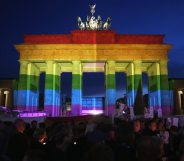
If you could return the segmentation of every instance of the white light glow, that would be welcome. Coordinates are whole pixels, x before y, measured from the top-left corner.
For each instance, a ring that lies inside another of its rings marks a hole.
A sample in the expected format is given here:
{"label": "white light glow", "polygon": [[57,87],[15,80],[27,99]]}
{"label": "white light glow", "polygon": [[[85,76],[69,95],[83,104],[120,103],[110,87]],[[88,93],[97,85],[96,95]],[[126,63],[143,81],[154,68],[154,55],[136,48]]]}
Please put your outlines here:
{"label": "white light glow", "polygon": [[103,114],[103,110],[82,110],[82,114],[86,115],[87,114],[92,115],[96,115]]}

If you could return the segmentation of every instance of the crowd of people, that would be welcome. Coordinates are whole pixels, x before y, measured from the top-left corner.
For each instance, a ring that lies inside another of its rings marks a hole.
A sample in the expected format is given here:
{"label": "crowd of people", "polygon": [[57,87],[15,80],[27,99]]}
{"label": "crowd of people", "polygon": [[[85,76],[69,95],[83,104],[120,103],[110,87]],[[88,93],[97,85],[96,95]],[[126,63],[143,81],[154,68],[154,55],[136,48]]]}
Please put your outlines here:
{"label": "crowd of people", "polygon": [[153,119],[149,120],[141,119],[137,119],[133,121],[128,121],[116,119],[113,125],[109,122],[90,120],[85,122],[75,123],[75,122],[63,124],[59,122],[56,122],[49,126],[44,123],[37,123],[37,121],[32,121],[31,124],[25,123],[22,119],[18,119],[14,122],[6,122],[0,121],[0,160],[3,161],[184,161],[184,128],[180,127],[172,126],[168,129],[165,125],[165,120],[161,119]]}

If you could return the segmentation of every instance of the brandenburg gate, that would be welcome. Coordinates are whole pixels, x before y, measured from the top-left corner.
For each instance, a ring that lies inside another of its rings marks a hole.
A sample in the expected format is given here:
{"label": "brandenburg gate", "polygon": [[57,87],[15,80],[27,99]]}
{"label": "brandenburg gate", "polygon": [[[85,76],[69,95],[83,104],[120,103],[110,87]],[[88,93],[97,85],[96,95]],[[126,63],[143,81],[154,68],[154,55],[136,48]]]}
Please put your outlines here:
{"label": "brandenburg gate", "polygon": [[68,34],[32,35],[25,35],[23,43],[15,46],[20,55],[20,74],[17,89],[15,90],[16,108],[20,110],[30,111],[30,112],[38,110],[39,90],[39,81],[40,73],[45,72],[44,111],[47,111],[50,116],[61,116],[61,108],[60,81],[62,72],[72,72],[72,81],[71,112],[72,116],[82,115],[83,106],[82,105],[82,80],[83,72],[105,72],[105,85],[106,89],[105,106],[104,114],[110,116],[115,109],[116,95],[116,87],[115,72],[122,72],[126,73],[126,88],[127,104],[129,108],[134,108],[135,114],[144,114],[144,108],[141,102],[142,98],[142,72],[146,72],[148,76],[149,106],[160,111],[165,115],[171,114],[172,108],[172,93],[169,88],[167,62],[168,64],[168,57],[167,55],[172,46],[164,43],[164,35],[136,35],[118,34],[114,31],[109,29],[110,25],[110,19],[107,20],[102,29],[96,28],[87,28],[87,24],[82,27],[79,17],[78,21],[80,30],[75,30]]}

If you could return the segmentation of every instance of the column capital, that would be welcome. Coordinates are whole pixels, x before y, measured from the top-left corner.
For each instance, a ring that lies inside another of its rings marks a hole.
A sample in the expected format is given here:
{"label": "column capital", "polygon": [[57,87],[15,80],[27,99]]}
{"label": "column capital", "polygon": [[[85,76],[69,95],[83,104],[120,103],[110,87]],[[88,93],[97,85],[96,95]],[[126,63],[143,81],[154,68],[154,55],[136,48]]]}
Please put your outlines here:
{"label": "column capital", "polygon": [[72,61],[72,64],[81,64],[81,61]]}
{"label": "column capital", "polygon": [[131,75],[140,74],[138,75],[142,74],[142,61],[140,60],[134,60],[128,64],[126,68],[127,72],[127,75]]}
{"label": "column capital", "polygon": [[82,68],[81,61],[72,61],[72,74],[82,74]]}
{"label": "column capital", "polygon": [[46,61],[46,74],[56,75],[60,75],[61,67],[56,61],[52,61],[48,60],[50,61]]}
{"label": "column capital", "polygon": [[115,64],[117,62],[113,60],[109,60],[105,62],[108,64]]}
{"label": "column capital", "polygon": [[142,60],[133,60],[132,62],[135,64],[142,64]]}
{"label": "column capital", "polygon": [[28,64],[31,62],[23,60],[19,60],[20,66],[20,74],[27,75],[28,69]]}
{"label": "column capital", "polygon": [[19,60],[17,61],[21,64],[27,64],[31,62],[27,60],[26,60]]}
{"label": "column capital", "polygon": [[115,63],[116,65],[115,61],[111,60],[110,61],[106,61],[105,67],[106,65],[106,71],[105,69],[106,73],[107,74],[115,74],[116,70],[115,69]]}
{"label": "column capital", "polygon": [[140,60],[135,60],[133,61],[134,67],[134,74],[142,74],[142,61]]}
{"label": "column capital", "polygon": [[160,74],[163,75],[167,75],[168,73],[168,67],[167,69],[168,64],[168,60],[160,60]]}
{"label": "column capital", "polygon": [[131,62],[127,65],[126,70],[127,77],[129,75],[134,75],[134,66],[133,62]]}
{"label": "column capital", "polygon": [[53,67],[53,71],[54,75],[59,75],[60,77],[61,71],[61,66],[56,62],[54,62]]}
{"label": "column capital", "polygon": [[151,64],[147,69],[148,76],[155,76],[153,75],[157,76],[155,75],[160,75],[160,64],[157,62],[155,62]]}
{"label": "column capital", "polygon": [[45,60],[46,64],[54,64],[56,62],[52,60],[46,60],[46,62]]}
{"label": "column capital", "polygon": [[9,94],[11,92],[7,90],[3,92],[5,93],[3,94]]}

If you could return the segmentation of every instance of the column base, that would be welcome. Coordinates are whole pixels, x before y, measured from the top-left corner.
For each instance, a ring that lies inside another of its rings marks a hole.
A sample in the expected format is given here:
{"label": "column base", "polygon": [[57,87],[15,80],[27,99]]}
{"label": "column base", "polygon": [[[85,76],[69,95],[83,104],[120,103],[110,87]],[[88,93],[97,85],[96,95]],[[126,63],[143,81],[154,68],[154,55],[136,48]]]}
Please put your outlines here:
{"label": "column base", "polygon": [[44,111],[48,114],[46,115],[52,117],[56,117],[60,116],[60,111],[59,113],[60,109],[59,111],[60,107],[59,106],[47,105],[45,106],[44,107]]}
{"label": "column base", "polygon": [[105,114],[108,116],[112,116],[114,113],[115,109],[115,105],[106,105],[106,110]]}
{"label": "column base", "polygon": [[38,111],[37,107],[38,108],[37,106],[26,106],[22,105],[18,105],[14,108],[17,110],[25,111],[29,112],[33,112]]}
{"label": "column base", "polygon": [[71,112],[72,110],[71,115],[74,116],[80,116],[82,113],[82,106],[80,105],[72,105],[72,109]]}
{"label": "column base", "polygon": [[26,110],[26,106],[18,105],[15,107],[15,110],[25,111]]}
{"label": "column base", "polygon": [[174,107],[166,106],[162,106],[162,110],[163,116],[168,116],[172,115],[171,109],[175,108]]}
{"label": "column base", "polygon": [[172,90],[161,90],[161,103],[163,114],[164,116],[168,116],[172,114],[173,113],[172,109],[173,111],[173,96],[172,92],[173,94]]}

